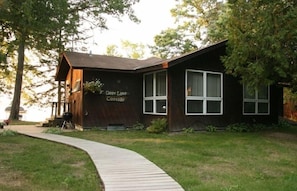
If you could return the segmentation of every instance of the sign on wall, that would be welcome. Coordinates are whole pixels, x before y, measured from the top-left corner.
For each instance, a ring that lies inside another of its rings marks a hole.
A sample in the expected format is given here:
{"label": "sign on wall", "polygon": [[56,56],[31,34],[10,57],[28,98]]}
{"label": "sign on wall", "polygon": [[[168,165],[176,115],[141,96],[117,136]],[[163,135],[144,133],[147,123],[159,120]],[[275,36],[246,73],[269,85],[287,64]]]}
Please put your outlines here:
{"label": "sign on wall", "polygon": [[105,91],[106,101],[111,102],[125,102],[129,93],[125,91],[113,91],[107,90]]}

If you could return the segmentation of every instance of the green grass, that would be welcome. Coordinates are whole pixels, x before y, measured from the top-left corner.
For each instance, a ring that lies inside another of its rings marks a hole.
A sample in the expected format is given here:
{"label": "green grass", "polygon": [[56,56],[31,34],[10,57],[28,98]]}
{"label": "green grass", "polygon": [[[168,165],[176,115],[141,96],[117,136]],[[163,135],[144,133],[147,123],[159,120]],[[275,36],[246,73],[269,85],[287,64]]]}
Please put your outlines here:
{"label": "green grass", "polygon": [[27,137],[25,136],[8,133],[5,133],[0,136],[0,190],[3,191],[38,191],[68,191],[66,190],[73,191],[101,191],[99,177],[91,160],[87,154],[82,151],[64,145]]}
{"label": "green grass", "polygon": [[143,131],[93,131],[75,132],[65,133],[68,135],[110,144],[133,150],[143,155],[147,158],[155,163],[164,170],[183,186],[186,191],[272,191],[284,191],[297,190],[297,133],[296,129],[290,130],[275,131],[252,133],[238,133],[222,132],[208,133],[204,132],[187,134],[186,133],[170,134],[150,134]]}

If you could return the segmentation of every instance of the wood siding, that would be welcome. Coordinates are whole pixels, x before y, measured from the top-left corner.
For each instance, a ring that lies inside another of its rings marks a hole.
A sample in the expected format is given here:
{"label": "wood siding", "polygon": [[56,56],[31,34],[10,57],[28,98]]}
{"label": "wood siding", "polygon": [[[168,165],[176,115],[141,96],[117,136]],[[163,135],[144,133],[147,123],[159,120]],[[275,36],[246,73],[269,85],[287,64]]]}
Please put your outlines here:
{"label": "wood siding", "polygon": [[[184,128],[192,128],[198,130],[204,129],[209,125],[223,128],[230,124],[243,122],[250,123],[277,123],[279,114],[282,112],[279,109],[281,104],[279,100],[282,100],[282,89],[273,85],[270,89],[270,115],[243,115],[243,88],[238,79],[224,73],[224,68],[219,56],[224,55],[224,47],[216,50],[187,61],[183,63],[176,65],[168,70],[168,77],[169,81],[168,90],[169,93],[168,98],[168,122],[170,131],[180,131]],[[186,115],[185,108],[185,79],[186,69],[191,69],[223,73],[223,115]]]}
{"label": "wood siding", "polygon": [[[104,83],[103,89],[104,93],[100,95],[96,94],[89,93],[84,95],[84,107],[83,111],[84,117],[84,128],[95,127],[101,127],[105,128],[109,125],[122,125],[128,127],[133,125],[137,122],[141,122],[142,110],[142,75],[131,73],[107,72],[98,71],[90,70],[84,70],[84,81],[88,81],[96,79],[100,79],[101,82]],[[121,94],[125,94],[125,91],[129,95],[117,95],[117,93]],[[123,101],[120,99],[126,99]]]}
{"label": "wood siding", "polygon": [[[69,101],[70,111],[73,114],[73,118],[72,119],[75,124],[82,126],[83,124],[83,116],[80,114],[82,114],[83,106],[83,99],[82,101],[83,95],[83,88],[82,84],[83,72],[81,69],[73,69],[72,72],[72,76],[69,76],[69,82],[71,85],[71,89],[68,88],[69,98],[68,103]],[[74,91],[75,86],[77,86],[77,81],[80,80],[80,90],[78,91]]]}
{"label": "wood siding", "polygon": [[[169,129],[171,131],[180,131],[184,128],[192,128],[196,130],[201,130],[210,125],[220,128],[223,128],[230,124],[243,122],[248,123],[278,123],[278,116],[282,116],[282,101],[283,96],[281,87],[275,86],[270,87],[270,115],[243,115],[243,88],[238,79],[225,73],[224,67],[221,61],[221,56],[225,54],[226,45],[218,44],[221,46],[211,47],[211,50],[205,49],[174,59],[168,61],[166,65],[150,68],[140,71],[107,70],[92,68],[74,69],[70,67],[66,79],[67,84],[65,101],[70,103],[70,110],[73,114],[73,119],[74,123],[85,128],[89,128],[96,127],[105,128],[110,125],[121,125],[126,127],[130,127],[138,122],[148,126],[153,119],[160,118],[167,118]],[[223,99],[223,109],[222,114],[205,115],[187,115],[185,109],[186,101],[186,90],[185,86],[186,82],[186,71],[190,69],[202,71],[222,73],[223,82]],[[162,69],[167,70],[167,115],[143,114],[143,72],[151,72]],[[104,84],[102,94],[85,93],[83,90],[83,83],[87,81],[95,80],[98,79]],[[80,91],[71,92],[80,78],[81,84]],[[66,76],[63,73],[62,77]]]}

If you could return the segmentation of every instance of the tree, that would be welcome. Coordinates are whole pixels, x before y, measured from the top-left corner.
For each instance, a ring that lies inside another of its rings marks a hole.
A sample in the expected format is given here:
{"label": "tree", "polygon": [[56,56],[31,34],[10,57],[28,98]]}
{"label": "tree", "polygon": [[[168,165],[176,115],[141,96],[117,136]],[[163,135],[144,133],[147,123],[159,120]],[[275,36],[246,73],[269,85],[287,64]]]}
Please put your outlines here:
{"label": "tree", "polygon": [[121,47],[119,47],[116,45],[110,45],[107,47],[106,54],[109,55],[121,57],[124,57],[136,59],[140,59],[144,57],[145,51],[145,45],[144,45],[141,43],[133,43],[127,40],[123,40],[122,42],[121,40]]}
{"label": "tree", "polygon": [[221,25],[222,19],[227,11],[227,5],[224,0],[181,0],[181,2],[174,7],[171,11],[172,16],[176,18],[176,22],[179,23],[178,29],[184,31],[183,33],[193,36],[194,40],[199,41],[203,44],[207,44],[225,39],[225,31],[218,31],[219,28],[218,25]]}
{"label": "tree", "polygon": [[127,14],[131,20],[138,21],[133,12],[131,6],[139,0],[106,0],[102,1],[92,0],[88,1],[70,0],[25,0],[21,1],[15,0],[5,0],[0,3],[0,30],[1,45],[5,45],[5,50],[1,50],[1,64],[6,68],[9,63],[7,61],[10,55],[17,55],[17,62],[14,92],[10,116],[9,119],[18,119],[23,78],[25,69],[24,61],[26,49],[33,49],[42,54],[50,54],[51,50],[59,52],[64,49],[65,44],[71,40],[80,39],[80,34],[85,31],[81,26],[83,21],[89,21],[93,27],[97,27],[106,28],[106,15],[112,15],[118,18],[123,15]]}
{"label": "tree", "polygon": [[191,51],[196,48],[208,45],[208,44],[222,40],[226,38],[226,31],[223,27],[228,9],[227,5],[224,0],[179,0],[177,6],[170,11],[172,15],[175,19],[177,24],[177,28],[172,28],[162,31],[161,34],[155,36],[155,45],[151,47],[152,53],[156,54],[164,58],[169,57],[175,56]]}
{"label": "tree", "polygon": [[113,44],[114,45],[108,45],[106,48],[106,55],[113,56],[122,57],[123,55],[119,53],[118,49],[120,48],[118,46]]}
{"label": "tree", "polygon": [[197,46],[189,39],[187,39],[185,34],[181,33],[178,30],[170,28],[169,29],[162,31],[161,34],[155,36],[154,38],[155,46],[151,46],[151,52],[155,55],[161,58],[171,58],[191,51],[197,49]]}
{"label": "tree", "polygon": [[230,10],[229,15],[226,21],[226,27],[228,31],[228,40],[227,55],[223,59],[224,64],[228,73],[241,78],[242,82],[248,86],[254,88],[263,85],[268,85],[280,82],[290,82],[293,88],[297,88],[297,29],[297,4],[296,0],[276,0],[272,1],[266,0],[256,0],[252,1],[240,0],[230,1]]}

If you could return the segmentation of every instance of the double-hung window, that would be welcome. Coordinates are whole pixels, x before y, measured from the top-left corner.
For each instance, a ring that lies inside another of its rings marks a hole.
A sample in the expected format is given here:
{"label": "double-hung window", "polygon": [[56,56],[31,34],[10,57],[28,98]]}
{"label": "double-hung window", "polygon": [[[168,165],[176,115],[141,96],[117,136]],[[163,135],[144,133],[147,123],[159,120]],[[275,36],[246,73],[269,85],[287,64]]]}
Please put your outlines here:
{"label": "double-hung window", "polygon": [[165,71],[160,71],[162,72],[157,72],[146,74],[144,76],[144,80],[143,85],[144,83],[144,104],[143,109],[144,107],[144,113],[149,114],[166,114],[167,112],[167,72]]}
{"label": "double-hung window", "polygon": [[252,115],[256,114],[263,115],[267,115],[269,114],[270,102],[270,92],[269,94],[270,89],[269,86],[263,86],[258,89],[254,90],[251,90],[249,89],[245,86],[243,86],[243,114],[248,115]]}
{"label": "double-hung window", "polygon": [[223,113],[223,86],[222,88],[223,81],[223,77],[222,73],[204,71],[194,70],[186,70],[186,115],[219,115]]}

